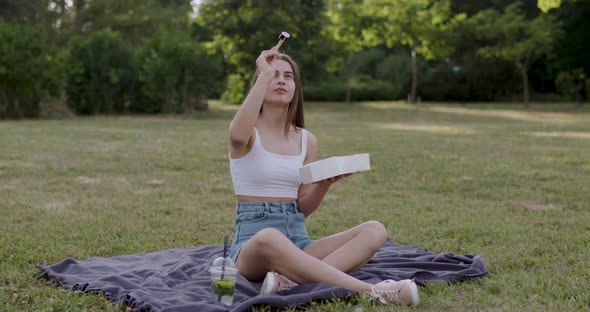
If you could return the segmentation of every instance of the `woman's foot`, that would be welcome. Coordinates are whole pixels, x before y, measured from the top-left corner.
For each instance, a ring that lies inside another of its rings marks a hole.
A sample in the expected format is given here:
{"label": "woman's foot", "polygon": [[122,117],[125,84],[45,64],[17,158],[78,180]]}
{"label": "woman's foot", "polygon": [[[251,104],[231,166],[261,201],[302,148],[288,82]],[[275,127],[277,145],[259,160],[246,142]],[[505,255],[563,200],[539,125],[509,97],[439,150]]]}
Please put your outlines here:
{"label": "woman's foot", "polygon": [[413,279],[411,280],[408,279],[399,281],[386,280],[376,284],[371,287],[371,290],[368,294],[374,298],[379,299],[383,303],[399,303],[410,306],[416,306],[419,302],[418,289]]}
{"label": "woman's foot", "polygon": [[289,290],[299,285],[298,284],[290,280],[286,277],[280,274],[273,272],[268,272],[261,287],[260,293],[261,295],[274,293],[286,290]]}

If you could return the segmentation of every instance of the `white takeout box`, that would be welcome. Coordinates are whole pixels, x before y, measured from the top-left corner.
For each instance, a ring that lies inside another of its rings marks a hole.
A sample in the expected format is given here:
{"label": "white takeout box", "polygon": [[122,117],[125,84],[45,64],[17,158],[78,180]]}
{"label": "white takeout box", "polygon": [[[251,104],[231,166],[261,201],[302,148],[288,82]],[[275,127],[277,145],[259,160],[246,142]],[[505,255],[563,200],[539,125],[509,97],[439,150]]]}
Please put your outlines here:
{"label": "white takeout box", "polygon": [[336,176],[349,173],[370,170],[370,163],[369,154],[365,153],[363,154],[357,154],[346,156],[337,156],[328,158],[313,162],[299,168],[300,173],[303,184],[312,183]]}

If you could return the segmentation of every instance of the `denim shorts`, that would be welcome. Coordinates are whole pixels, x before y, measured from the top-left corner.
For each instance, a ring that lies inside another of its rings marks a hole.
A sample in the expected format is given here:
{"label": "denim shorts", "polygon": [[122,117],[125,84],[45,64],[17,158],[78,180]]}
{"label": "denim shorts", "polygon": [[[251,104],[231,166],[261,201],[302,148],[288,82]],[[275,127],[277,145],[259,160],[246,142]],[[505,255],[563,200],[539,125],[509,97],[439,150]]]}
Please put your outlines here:
{"label": "denim shorts", "polygon": [[298,211],[296,202],[284,202],[280,203],[266,202],[238,202],[236,206],[236,221],[233,239],[229,254],[232,260],[236,261],[243,245],[259,231],[266,228],[272,228],[276,229],[282,233],[301,250],[305,249],[312,241],[309,237],[304,222],[304,215]]}

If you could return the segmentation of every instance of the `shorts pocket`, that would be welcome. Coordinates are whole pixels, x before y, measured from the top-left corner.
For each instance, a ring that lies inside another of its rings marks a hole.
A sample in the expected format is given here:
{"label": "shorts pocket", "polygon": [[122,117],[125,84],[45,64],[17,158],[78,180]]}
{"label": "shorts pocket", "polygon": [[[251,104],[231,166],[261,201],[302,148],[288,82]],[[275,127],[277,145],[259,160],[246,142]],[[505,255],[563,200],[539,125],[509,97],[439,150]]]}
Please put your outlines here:
{"label": "shorts pocket", "polygon": [[236,218],[237,222],[258,222],[263,220],[267,218],[269,213],[264,211],[260,211],[262,212],[247,212],[238,214]]}
{"label": "shorts pocket", "polygon": [[248,240],[259,231],[265,227],[265,220],[269,218],[269,213],[264,211],[260,212],[250,212],[240,213],[236,218],[236,234],[237,238],[235,238],[241,242],[244,242]]}

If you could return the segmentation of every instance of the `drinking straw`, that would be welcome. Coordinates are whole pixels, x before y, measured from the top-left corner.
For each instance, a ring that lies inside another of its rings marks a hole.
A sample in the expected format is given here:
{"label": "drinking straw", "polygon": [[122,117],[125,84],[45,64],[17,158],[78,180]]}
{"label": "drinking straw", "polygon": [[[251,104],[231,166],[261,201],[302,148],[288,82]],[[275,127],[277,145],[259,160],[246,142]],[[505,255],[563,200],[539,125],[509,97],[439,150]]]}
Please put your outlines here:
{"label": "drinking straw", "polygon": [[228,236],[226,235],[224,239],[224,247],[223,256],[222,269],[221,280],[225,279],[224,278],[225,268],[225,264],[227,255],[228,241]]}
{"label": "drinking straw", "polygon": [[[222,271],[220,280],[222,280],[224,279],[225,267],[227,254],[228,244],[228,237],[227,234],[224,238],[224,245],[223,256],[222,267]],[[221,302],[221,295],[217,296],[217,302]]]}

